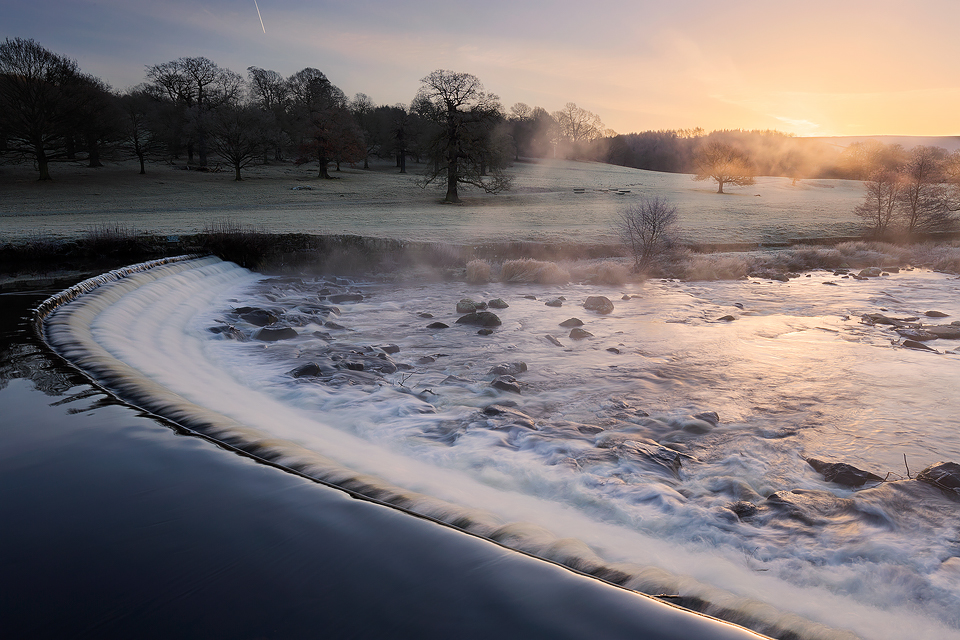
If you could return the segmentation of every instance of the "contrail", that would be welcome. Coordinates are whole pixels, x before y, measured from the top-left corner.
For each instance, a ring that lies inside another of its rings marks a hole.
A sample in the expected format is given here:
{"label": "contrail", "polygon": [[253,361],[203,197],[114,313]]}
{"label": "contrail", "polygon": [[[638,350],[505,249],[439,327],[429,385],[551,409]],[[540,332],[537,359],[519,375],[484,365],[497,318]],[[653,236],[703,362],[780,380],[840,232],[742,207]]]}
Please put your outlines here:
{"label": "contrail", "polygon": [[257,0],[255,0],[255,4],[261,24],[262,30],[263,28],[263,32],[265,35],[265,28],[263,24],[262,16],[260,12]]}

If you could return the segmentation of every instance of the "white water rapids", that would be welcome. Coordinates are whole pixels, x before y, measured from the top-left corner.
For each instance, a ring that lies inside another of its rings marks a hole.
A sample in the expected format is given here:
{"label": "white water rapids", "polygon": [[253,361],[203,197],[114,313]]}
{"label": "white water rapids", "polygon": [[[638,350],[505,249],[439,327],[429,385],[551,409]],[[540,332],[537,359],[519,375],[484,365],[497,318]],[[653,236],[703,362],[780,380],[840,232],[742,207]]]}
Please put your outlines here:
{"label": "white water rapids", "polygon": [[[921,318],[926,325],[960,320],[960,279],[919,269],[862,281],[820,272],[784,283],[759,280],[700,283],[657,281],[625,286],[366,282],[264,277],[214,259],[168,265],[110,283],[55,312],[47,322],[48,337],[60,352],[136,403],[177,420],[183,401],[213,412],[199,420],[211,435],[255,449],[273,459],[515,546],[643,590],[704,600],[761,630],[794,631],[802,637],[960,638],[960,501],[905,476],[904,455],[913,473],[940,461],[960,462],[958,341],[928,342],[938,353],[903,348],[891,328],[861,323],[862,313]],[[242,306],[268,310],[299,334],[294,339],[272,342],[230,339],[229,324],[249,339],[259,330],[234,311]],[[457,323],[456,302],[462,298],[507,301],[491,336]],[[849,463],[890,480],[854,489],[826,481],[803,458]],[[92,340],[151,383],[124,388],[126,372],[88,357],[74,330],[80,319],[90,324]],[[491,387],[493,365],[522,362],[520,395]],[[605,316],[582,308],[585,298],[600,295],[610,297],[616,309]],[[577,316],[593,337],[574,341],[559,322]],[[289,372],[306,363],[320,363],[323,375],[294,378]],[[330,305],[329,294],[362,293],[363,300]],[[372,372],[377,361],[400,367],[396,372]],[[567,299],[559,309],[544,304],[560,295]],[[944,319],[926,318],[928,309],[947,313]],[[451,328],[427,329],[438,320]]]}

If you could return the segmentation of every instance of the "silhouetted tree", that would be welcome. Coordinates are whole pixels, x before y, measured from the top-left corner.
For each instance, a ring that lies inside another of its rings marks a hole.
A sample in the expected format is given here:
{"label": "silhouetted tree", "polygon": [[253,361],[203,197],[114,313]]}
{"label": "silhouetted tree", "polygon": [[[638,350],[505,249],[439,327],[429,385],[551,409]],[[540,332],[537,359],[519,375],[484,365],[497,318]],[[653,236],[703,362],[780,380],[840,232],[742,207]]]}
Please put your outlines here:
{"label": "silhouetted tree", "polygon": [[470,184],[493,194],[509,187],[509,181],[503,173],[505,160],[502,148],[497,148],[492,128],[502,119],[501,108],[497,96],[486,92],[478,78],[470,74],[438,69],[424,78],[412,108],[435,125],[431,148],[433,163],[429,165],[423,179],[424,186],[442,179],[446,184],[445,203],[460,203],[458,188],[459,184]]}
{"label": "silhouetted tree", "polygon": [[18,38],[7,38],[0,46],[0,129],[5,133],[7,148],[33,157],[39,171],[39,181],[50,180],[49,161],[65,151],[66,137],[72,133],[71,126],[77,122],[80,106],[76,92],[81,74],[75,61],[49,51],[33,40]]}
{"label": "silhouetted tree", "polygon": [[140,174],[145,175],[145,159],[147,155],[159,151],[162,146],[162,140],[158,134],[157,117],[159,103],[157,99],[142,87],[138,87],[120,97],[120,109],[122,116],[120,120],[121,142],[121,147],[136,157],[140,165]]}
{"label": "silhouetted tree", "polygon": [[265,113],[255,105],[233,102],[222,105],[210,113],[212,150],[235,170],[235,181],[242,181],[241,169],[257,162],[262,156],[268,136],[269,113]]}
{"label": "silhouetted tree", "polygon": [[647,269],[675,247],[677,242],[676,231],[679,216],[676,207],[666,200],[658,196],[652,198],[642,197],[640,201],[623,209],[620,213],[620,219],[618,230],[622,241],[630,251],[634,259],[634,270],[640,272]]}
{"label": "silhouetted tree", "polygon": [[694,180],[715,180],[718,185],[718,194],[723,194],[723,188],[725,184],[744,186],[754,184],[754,170],[747,155],[733,145],[719,141],[710,141],[701,145],[694,157],[694,161],[696,169]]}
{"label": "silhouetted tree", "polygon": [[283,149],[289,126],[287,110],[290,104],[290,88],[286,80],[277,72],[252,66],[247,68],[248,74],[248,88],[251,100],[263,113],[270,115],[266,122],[268,138],[268,144],[265,148],[265,154],[269,147],[273,149],[273,156],[276,161],[283,161]]}
{"label": "silhouetted tree", "polygon": [[187,131],[195,134],[187,139],[188,163],[193,161],[193,141],[195,141],[201,167],[207,165],[207,121],[209,112],[227,102],[239,98],[242,86],[242,78],[237,74],[218,65],[205,57],[183,57],[176,60],[147,67],[147,78],[179,108],[181,117],[188,123]]}
{"label": "silhouetted tree", "polygon": [[309,156],[316,158],[319,166],[318,177],[329,180],[328,166],[330,162],[356,162],[362,160],[364,152],[362,134],[348,108],[348,102],[344,93],[329,81],[323,73],[313,68],[305,68],[288,79],[293,104],[291,108],[302,162]]}

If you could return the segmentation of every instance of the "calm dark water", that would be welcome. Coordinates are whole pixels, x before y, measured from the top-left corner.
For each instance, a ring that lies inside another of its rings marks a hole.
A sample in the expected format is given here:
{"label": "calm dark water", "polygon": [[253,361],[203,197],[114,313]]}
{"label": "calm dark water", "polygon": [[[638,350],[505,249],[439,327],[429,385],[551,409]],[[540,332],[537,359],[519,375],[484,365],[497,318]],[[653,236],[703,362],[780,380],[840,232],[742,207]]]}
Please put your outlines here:
{"label": "calm dark water", "polygon": [[11,638],[307,638],[499,638],[742,637],[739,631],[668,611],[638,596],[397,511],[364,502],[217,447],[114,400],[50,354],[28,331],[29,310],[54,291],[0,294],[0,511],[0,636]]}

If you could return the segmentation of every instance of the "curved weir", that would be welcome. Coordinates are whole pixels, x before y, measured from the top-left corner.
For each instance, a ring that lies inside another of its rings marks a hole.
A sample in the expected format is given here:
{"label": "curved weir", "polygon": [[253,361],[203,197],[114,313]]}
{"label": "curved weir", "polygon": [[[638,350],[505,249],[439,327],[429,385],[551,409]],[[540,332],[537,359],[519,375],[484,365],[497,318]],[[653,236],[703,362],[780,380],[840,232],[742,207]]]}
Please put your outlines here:
{"label": "curved weir", "polygon": [[[322,353],[309,339],[330,343],[328,326],[308,318],[294,323],[300,337],[288,343],[240,342],[210,330],[228,326],[238,306],[282,306],[284,280],[275,281],[213,258],[186,258],[137,265],[85,282],[47,301],[37,310],[45,339],[58,353],[126,401],[212,439],[305,476],[640,592],[671,595],[671,600],[778,637],[851,638],[854,634],[838,629],[847,618],[862,636],[889,627],[894,635],[911,625],[950,634],[949,625],[919,616],[897,623],[898,613],[875,610],[868,598],[839,600],[808,574],[794,584],[783,579],[791,554],[773,563],[776,573],[758,567],[760,558],[741,557],[741,550],[723,551],[728,535],[743,536],[739,526],[705,502],[690,515],[676,516],[685,500],[717,473],[717,466],[696,471],[696,464],[715,464],[694,448],[677,460],[690,461],[690,475],[642,485],[642,493],[624,494],[625,461],[602,483],[588,477],[590,455],[574,456],[579,474],[571,479],[567,463],[535,466],[527,459],[498,467],[498,457],[509,451],[554,459],[588,434],[601,453],[613,450],[662,465],[668,450],[651,449],[648,438],[604,439],[581,420],[537,425],[538,437],[563,432],[563,438],[531,446],[525,429],[500,423],[478,435],[476,412],[484,405],[510,409],[511,399],[465,379],[448,392],[437,385],[450,379],[423,373],[424,386],[414,390],[401,369],[387,378],[356,375],[319,384],[289,376],[292,367]],[[377,340],[384,337],[364,323],[392,323],[404,297],[378,291],[367,298],[381,301],[342,312],[362,337]],[[632,425],[673,425],[688,434],[711,429],[702,418],[656,416],[638,420],[635,411]],[[544,381],[529,397],[545,405],[586,402]],[[320,283],[307,286],[302,299],[283,307],[288,319],[311,312],[306,300],[315,300]],[[691,614],[714,637],[741,637],[741,630]],[[597,383],[622,394],[638,378],[635,371]],[[703,518],[716,518],[719,534],[673,529]],[[779,545],[796,543],[785,528],[770,536]],[[596,353],[584,354],[579,366],[599,370]],[[670,367],[662,366],[648,390],[670,378]],[[430,339],[411,337],[402,348],[429,347]],[[651,601],[655,611],[677,611],[663,602]],[[605,401],[610,416],[627,408]],[[592,394],[588,375],[577,383]],[[791,602],[789,613],[770,605]],[[343,337],[357,354],[357,338]],[[488,415],[491,424],[510,412]],[[688,383],[697,381],[698,372],[690,370]],[[763,352],[756,363],[777,355]],[[631,515],[630,504],[644,509]],[[783,433],[765,440],[782,441]],[[533,315],[519,324],[534,324]]]}

